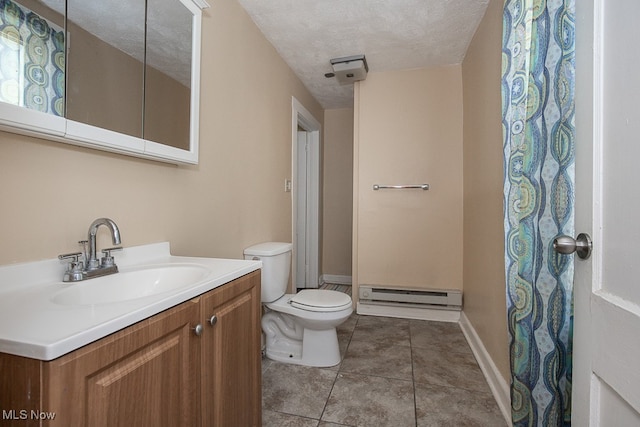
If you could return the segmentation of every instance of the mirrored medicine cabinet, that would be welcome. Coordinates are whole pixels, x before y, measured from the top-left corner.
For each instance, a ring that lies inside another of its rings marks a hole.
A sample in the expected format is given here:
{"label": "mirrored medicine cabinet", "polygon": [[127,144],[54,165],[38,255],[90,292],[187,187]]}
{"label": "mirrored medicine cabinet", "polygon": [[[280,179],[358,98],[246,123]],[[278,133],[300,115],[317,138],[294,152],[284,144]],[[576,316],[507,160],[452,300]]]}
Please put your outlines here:
{"label": "mirrored medicine cabinet", "polygon": [[0,0],[0,129],[78,145],[174,163],[196,164],[198,160],[199,96],[201,12],[209,4],[200,0]]}

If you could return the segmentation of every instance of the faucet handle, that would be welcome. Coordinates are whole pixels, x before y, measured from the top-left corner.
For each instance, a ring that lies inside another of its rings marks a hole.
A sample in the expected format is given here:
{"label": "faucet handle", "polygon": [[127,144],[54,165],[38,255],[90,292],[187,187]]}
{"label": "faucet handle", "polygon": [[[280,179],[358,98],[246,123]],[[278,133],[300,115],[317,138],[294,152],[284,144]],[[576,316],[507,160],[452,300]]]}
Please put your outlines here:
{"label": "faucet handle", "polygon": [[111,252],[118,251],[122,250],[124,248],[120,247],[113,247],[111,248],[102,249],[102,251],[101,251],[104,255],[101,260],[101,266],[104,267],[110,267],[114,265],[115,265],[113,255],[112,257]]}
{"label": "faucet handle", "polygon": [[81,256],[83,256],[83,254],[82,252],[78,252],[76,253],[62,254],[57,257],[61,260],[67,259],[71,259],[72,261],[70,262],[79,262]]}
{"label": "faucet handle", "polygon": [[67,266],[67,270],[64,275],[63,282],[78,281],[83,279],[83,271],[84,265],[80,258],[84,255],[80,252],[76,253],[72,253],[59,255],[58,258],[61,260],[69,259],[71,260]]}
{"label": "faucet handle", "polygon": [[123,247],[114,247],[110,248],[106,248],[101,250],[101,251],[105,256],[109,257],[111,256],[111,252],[123,250]]}

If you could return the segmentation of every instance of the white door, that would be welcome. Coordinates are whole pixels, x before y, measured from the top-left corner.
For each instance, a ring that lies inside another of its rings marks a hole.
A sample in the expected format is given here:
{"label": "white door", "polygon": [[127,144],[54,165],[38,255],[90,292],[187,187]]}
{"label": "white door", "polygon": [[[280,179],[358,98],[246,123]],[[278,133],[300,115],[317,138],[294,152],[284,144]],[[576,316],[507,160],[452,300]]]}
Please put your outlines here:
{"label": "white door", "polygon": [[300,288],[317,288],[319,284],[319,264],[320,242],[319,238],[320,204],[320,164],[321,142],[320,133],[321,125],[301,103],[292,97],[292,166],[293,180],[292,207],[292,240],[293,244],[292,275],[293,286]]}
{"label": "white door", "polygon": [[297,205],[296,232],[295,236],[296,242],[295,260],[296,266],[296,288],[300,289],[309,287],[308,285],[309,263],[307,246],[309,207],[308,202],[309,164],[308,145],[309,143],[308,132],[304,131],[297,131],[297,173],[295,183],[295,202]]}
{"label": "white door", "polygon": [[640,245],[640,172],[638,166],[640,157],[640,52],[637,43],[640,39],[640,2],[636,0],[581,0],[575,2],[577,15],[576,30],[576,231],[590,233],[595,244],[592,256],[587,262],[576,258],[574,287],[575,303],[573,394],[572,424],[576,426],[640,426]]}

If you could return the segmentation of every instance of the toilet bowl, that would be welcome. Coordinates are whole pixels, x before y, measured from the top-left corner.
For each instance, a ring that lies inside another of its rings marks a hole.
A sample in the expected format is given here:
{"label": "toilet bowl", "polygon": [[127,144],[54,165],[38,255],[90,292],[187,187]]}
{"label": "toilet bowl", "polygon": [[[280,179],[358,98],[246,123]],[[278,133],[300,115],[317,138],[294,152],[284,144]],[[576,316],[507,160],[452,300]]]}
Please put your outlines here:
{"label": "toilet bowl", "polygon": [[[341,359],[336,328],[349,318],[353,310],[350,297],[343,293],[335,291],[305,289],[296,294],[287,294],[272,303],[264,304],[270,311],[263,315],[262,322],[262,328],[266,337],[266,355],[271,359],[283,362],[309,366],[324,367],[333,366],[339,363]],[[301,294],[303,293],[305,304],[296,303]],[[328,298],[336,301],[330,305],[325,304]]]}
{"label": "toilet bowl", "polygon": [[291,258],[291,243],[268,242],[245,249],[245,259],[260,259],[263,263],[261,275],[261,297],[266,310],[262,318],[262,327],[266,340],[266,357],[281,362],[308,366],[325,367],[337,365],[341,360],[337,336],[336,327],[348,319],[353,310],[351,298],[346,294],[336,291],[313,289],[305,289],[295,294],[285,294],[288,283]]}

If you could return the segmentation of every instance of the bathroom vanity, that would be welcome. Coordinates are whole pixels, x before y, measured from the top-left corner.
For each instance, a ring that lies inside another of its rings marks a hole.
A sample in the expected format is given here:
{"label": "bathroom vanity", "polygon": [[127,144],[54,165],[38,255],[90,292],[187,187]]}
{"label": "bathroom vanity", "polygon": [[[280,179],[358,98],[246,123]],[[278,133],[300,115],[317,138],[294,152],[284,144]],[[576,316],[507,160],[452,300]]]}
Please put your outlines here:
{"label": "bathroom vanity", "polygon": [[[22,347],[0,327],[0,413],[2,425],[89,426],[145,425],[154,426],[261,426],[260,283],[260,263],[237,260],[223,260],[224,269],[213,260],[167,256],[144,265],[200,265],[213,273],[184,288],[126,300],[127,311],[144,317],[116,331],[77,348],[51,360],[43,360],[65,349],[30,338],[29,328],[24,328],[24,343]],[[89,318],[102,316],[97,312],[110,309],[104,304],[92,304],[92,308],[83,307],[78,313],[77,323],[81,324]],[[41,329],[65,327],[64,319],[56,319],[55,307],[49,311],[50,322],[41,324]],[[74,341],[86,326],[90,331],[96,325],[82,325],[64,339]],[[59,302],[60,290],[43,291],[46,300]],[[149,305],[158,313],[146,315]],[[125,268],[121,271],[137,271],[136,266]],[[41,357],[27,357],[28,353],[39,354]],[[56,308],[63,312],[76,308]],[[116,318],[128,317],[117,312]],[[61,287],[61,282],[47,285]],[[43,319],[34,313],[35,320]]]}

